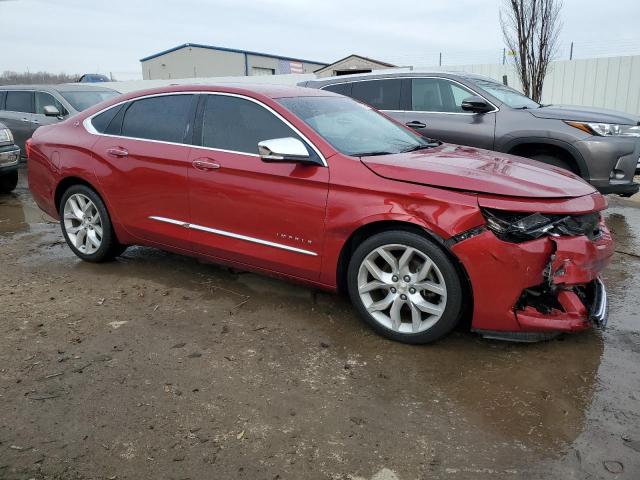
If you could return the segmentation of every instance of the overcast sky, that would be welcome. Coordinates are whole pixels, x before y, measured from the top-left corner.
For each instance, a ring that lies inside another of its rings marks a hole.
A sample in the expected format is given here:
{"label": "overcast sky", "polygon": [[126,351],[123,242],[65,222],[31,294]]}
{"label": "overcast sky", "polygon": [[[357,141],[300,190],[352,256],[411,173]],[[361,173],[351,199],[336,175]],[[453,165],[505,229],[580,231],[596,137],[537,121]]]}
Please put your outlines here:
{"label": "overcast sky", "polygon": [[[330,63],[353,52],[400,65],[427,66],[437,64],[439,52],[443,52],[443,64],[492,63],[500,61],[503,44],[498,17],[501,0],[418,0],[411,2],[372,0],[361,1],[329,0],[310,2],[291,0],[265,0],[245,2],[234,0],[112,0],[96,2],[84,0],[0,0],[0,70],[64,72],[68,73],[111,72],[119,79],[141,78],[140,58],[183,43],[199,43],[271,53]],[[576,57],[640,53],[640,0],[565,0],[563,14],[562,55],[568,55],[568,45],[574,40]]]}

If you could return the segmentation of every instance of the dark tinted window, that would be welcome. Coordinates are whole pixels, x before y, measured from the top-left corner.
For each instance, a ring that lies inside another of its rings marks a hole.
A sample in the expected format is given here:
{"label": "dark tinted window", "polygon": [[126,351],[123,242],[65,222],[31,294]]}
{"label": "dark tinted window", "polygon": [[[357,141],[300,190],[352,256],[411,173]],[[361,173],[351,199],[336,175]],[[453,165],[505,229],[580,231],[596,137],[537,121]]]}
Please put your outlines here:
{"label": "dark tinted window", "polygon": [[45,92],[35,92],[35,113],[45,115],[44,108],[46,106],[52,106],[56,107],[63,116],[69,114],[66,110],[63,105],[50,94]]}
{"label": "dark tinted window", "polygon": [[[97,131],[101,133],[105,133],[110,124],[114,118],[122,108],[124,106],[122,105],[115,107],[111,108],[100,114],[94,117],[91,121],[92,125]],[[117,132],[119,135],[119,127]]]}
{"label": "dark tinted window", "polygon": [[32,100],[33,92],[25,91],[8,91],[6,98],[6,105],[5,109],[9,111],[19,112],[32,113]]}
{"label": "dark tinted window", "polygon": [[292,137],[302,140],[291,128],[273,114],[263,107],[251,101],[240,98],[220,95],[207,95],[203,118],[202,145],[208,147],[254,154],[258,154],[258,142],[266,140],[279,138]]}
{"label": "dark tinted window", "polygon": [[372,80],[368,81],[354,82],[352,88],[351,96],[368,104],[377,109],[384,110],[400,110],[400,101],[401,79],[391,79],[389,80]]}
{"label": "dark tinted window", "polygon": [[122,125],[122,136],[163,141],[178,143],[182,143],[186,134],[190,127],[193,101],[193,95],[169,95],[138,100],[132,103],[125,113]]}
{"label": "dark tinted window", "polygon": [[336,93],[347,96],[351,96],[351,90],[352,84],[350,83],[343,83],[341,84],[329,85],[321,89],[326,90]]}

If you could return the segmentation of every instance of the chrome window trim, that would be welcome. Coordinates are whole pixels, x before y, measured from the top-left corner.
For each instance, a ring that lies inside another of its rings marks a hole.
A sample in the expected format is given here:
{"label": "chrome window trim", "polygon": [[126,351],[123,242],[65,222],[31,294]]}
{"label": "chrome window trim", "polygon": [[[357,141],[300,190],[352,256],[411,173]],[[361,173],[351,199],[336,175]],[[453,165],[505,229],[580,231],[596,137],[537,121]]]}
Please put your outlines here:
{"label": "chrome window trim", "polygon": [[[478,96],[482,98],[494,108],[494,110],[488,112],[484,112],[483,114],[494,113],[500,110],[496,105],[474,89],[456,80],[444,77],[431,75],[431,76],[418,75],[416,76],[388,77],[384,78],[372,78],[358,79],[347,81],[332,83],[323,86],[318,89],[323,90],[327,87],[342,84],[357,83],[361,82],[381,80],[426,79],[446,80],[455,83]],[[408,113],[422,113],[437,114],[460,115],[477,115],[477,113],[455,112],[422,111],[420,110],[395,110],[379,109],[383,112]]]}
{"label": "chrome window trim", "polygon": [[317,256],[319,255],[315,252],[298,248],[287,245],[235,233],[203,226],[169,218],[157,216],[150,216],[149,219],[179,226],[185,228],[187,228],[227,237],[246,241],[258,244],[272,247],[307,255],[312,256]]}
{"label": "chrome window trim", "polygon": [[244,155],[255,157],[261,157],[257,154],[196,145],[184,143],[157,140],[106,134],[98,132],[92,125],[91,120],[98,115],[110,109],[117,107],[126,103],[144,99],[162,96],[179,95],[217,95],[234,97],[248,100],[264,108],[283,122],[305,141],[315,152],[319,157],[324,167],[329,167],[324,156],[320,151],[302,132],[276,111],[267,105],[256,99],[245,95],[225,92],[193,91],[183,91],[181,92],[170,92],[151,94],[124,100],[103,109],[85,118],[82,123],[86,131],[92,135],[140,141],[190,147],[199,149]]}

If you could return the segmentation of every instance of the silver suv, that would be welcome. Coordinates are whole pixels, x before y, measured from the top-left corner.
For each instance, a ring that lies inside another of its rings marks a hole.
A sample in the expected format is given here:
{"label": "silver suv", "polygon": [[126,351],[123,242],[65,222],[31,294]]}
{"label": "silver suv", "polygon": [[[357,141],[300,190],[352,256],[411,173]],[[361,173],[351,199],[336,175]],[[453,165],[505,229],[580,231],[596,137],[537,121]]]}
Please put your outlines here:
{"label": "silver suv", "polygon": [[24,143],[39,126],[55,123],[65,118],[88,108],[100,102],[119,95],[117,91],[102,87],[96,87],[84,84],[63,84],[56,85],[0,86],[0,120],[12,131],[15,142],[24,152]]}
{"label": "silver suv", "polygon": [[640,168],[640,117],[620,112],[588,107],[555,106],[538,104],[521,93],[490,78],[467,73],[421,72],[412,71],[404,73],[366,74],[334,77],[299,83],[300,86],[323,89],[349,96],[369,104],[426,136],[450,143],[465,145],[503,152],[533,159],[567,169],[579,175],[603,193],[611,193],[628,196],[638,192],[639,185],[633,182],[634,173]]}

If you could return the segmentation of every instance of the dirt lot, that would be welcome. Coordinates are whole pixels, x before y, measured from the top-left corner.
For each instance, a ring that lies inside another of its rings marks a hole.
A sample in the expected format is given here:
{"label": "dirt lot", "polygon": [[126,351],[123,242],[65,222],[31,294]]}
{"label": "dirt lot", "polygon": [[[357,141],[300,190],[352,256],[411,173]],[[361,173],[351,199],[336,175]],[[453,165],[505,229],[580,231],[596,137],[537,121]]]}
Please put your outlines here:
{"label": "dirt lot", "polygon": [[607,219],[617,238],[617,253],[605,276],[611,299],[610,327],[603,333],[594,331],[533,345],[489,342],[462,331],[433,346],[411,347],[386,341],[364,328],[345,299],[252,274],[236,272],[148,248],[131,248],[119,261],[96,266],[80,262],[64,244],[59,227],[38,211],[23,183],[14,195],[0,197],[0,479],[401,479],[640,479],[640,239],[640,210],[631,202],[614,202]]}

